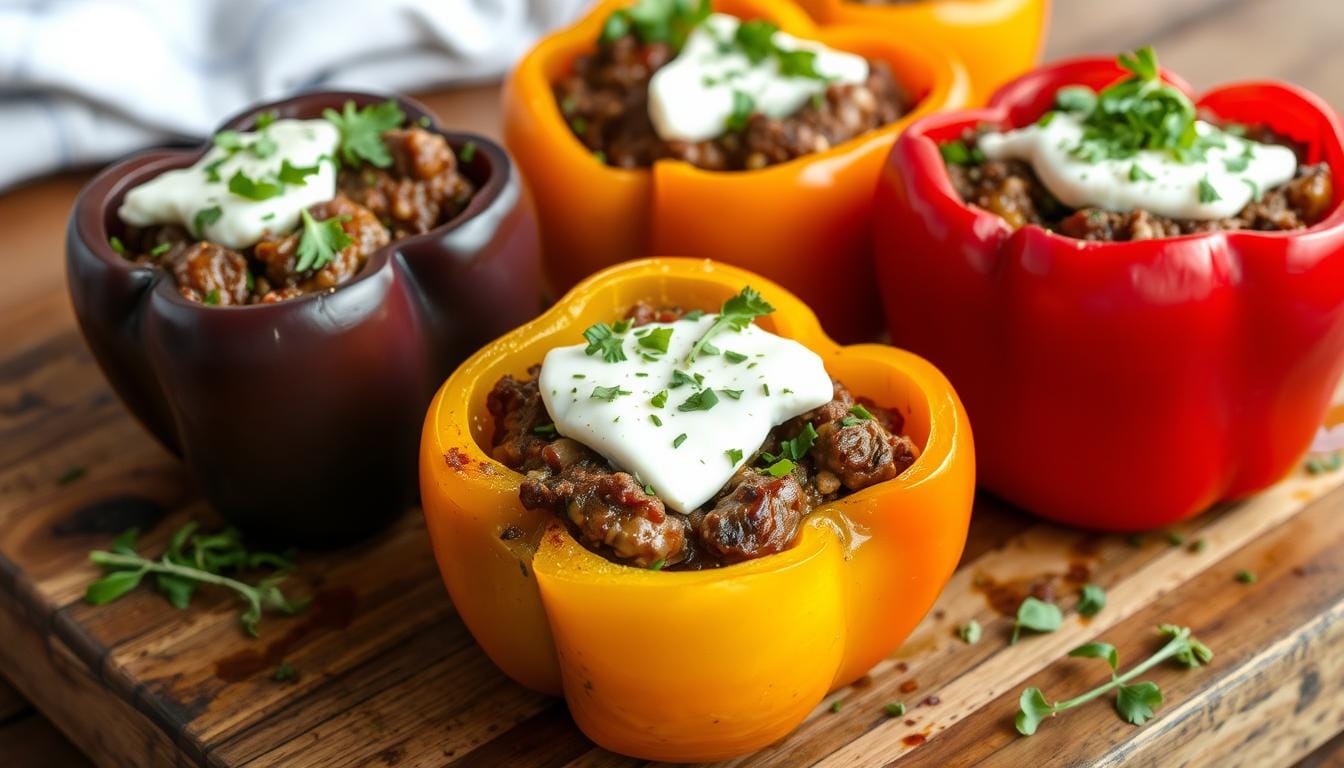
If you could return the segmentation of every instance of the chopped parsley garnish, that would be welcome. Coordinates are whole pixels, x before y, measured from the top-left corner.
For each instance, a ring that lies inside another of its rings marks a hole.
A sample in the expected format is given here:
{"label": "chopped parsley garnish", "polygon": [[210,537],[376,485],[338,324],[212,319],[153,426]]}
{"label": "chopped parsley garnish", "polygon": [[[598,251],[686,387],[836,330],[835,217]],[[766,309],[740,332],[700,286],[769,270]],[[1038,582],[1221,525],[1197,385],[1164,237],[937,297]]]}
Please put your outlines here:
{"label": "chopped parsley garnish", "polygon": [[660,417],[656,414],[650,414],[650,421],[657,427],[662,427],[663,423]]}
{"label": "chopped parsley garnish", "polygon": [[668,399],[668,390],[663,390],[651,398],[650,403],[654,408],[662,408],[665,406]]}
{"label": "chopped parsley garnish", "polygon": [[1253,201],[1260,202],[1263,197],[1261,189],[1257,182],[1248,178],[1243,178],[1242,181],[1251,189]]}
{"label": "chopped parsley garnish", "polygon": [[959,627],[957,631],[958,637],[964,642],[971,645],[978,643],[982,636],[983,629],[977,620],[971,619],[968,623]]}
{"label": "chopped parsley garnish", "polygon": [[1045,113],[1038,119],[1036,125],[1042,128],[1046,127],[1051,123],[1052,123],[1059,113],[1053,110]]}
{"label": "chopped parsley garnish", "polygon": [[795,463],[788,459],[781,458],[776,461],[766,469],[767,473],[776,478],[780,478],[789,474],[795,468]]}
{"label": "chopped parsley garnish", "polygon": [[673,370],[672,377],[668,388],[677,388],[687,384],[698,387],[703,381],[703,376],[696,374],[695,377],[680,370]]}
{"label": "chopped parsley garnish", "polygon": [[672,444],[674,449],[680,447],[684,443],[687,438],[687,433],[681,433],[674,439]]}
{"label": "chopped parsley garnish", "polygon": [[217,222],[222,217],[222,210],[218,205],[199,210],[193,218],[193,224],[194,234],[199,238],[204,239],[204,228]]}
{"label": "chopped parsley garnish", "polygon": [[747,355],[729,350],[725,350],[723,354],[727,361],[732,364],[737,364],[745,361],[749,359]]}
{"label": "chopped parsley garnish", "polygon": [[217,289],[212,289],[207,292],[203,299],[203,304],[212,306],[220,304],[220,291]]}
{"label": "chopped parsley garnish", "polygon": [[464,163],[471,163],[477,152],[477,144],[473,141],[466,141],[458,155],[458,159]]}
{"label": "chopped parsley garnish", "polygon": [[727,397],[734,400],[739,400],[742,395],[742,390],[726,389],[721,389],[718,391]]}
{"label": "chopped parsley garnish", "polygon": [[1199,181],[1199,199],[1200,203],[1205,204],[1216,202],[1222,199],[1220,195],[1211,183],[1206,173]]}
{"label": "chopped parsley garnish", "polygon": [[688,321],[692,321],[699,320],[706,313],[702,310],[697,309],[686,312],[679,320]]}
{"label": "chopped parsley garnish", "polygon": [[164,242],[156,246],[150,251],[150,255],[157,256],[164,254],[172,248],[171,243]]}
{"label": "chopped parsley garnish", "polygon": [[118,254],[124,256],[126,252],[125,246],[118,236],[111,236],[108,241],[111,248]]}
{"label": "chopped parsley garnish", "polygon": [[267,128],[278,119],[278,113],[274,110],[268,110],[258,115],[255,122],[255,129],[259,131]]}
{"label": "chopped parsley garnish", "polygon": [[1237,582],[1248,584],[1254,583],[1257,579],[1257,575],[1252,571],[1243,569],[1238,571],[1236,575]]}
{"label": "chopped parsley garnish", "polygon": [[588,345],[585,349],[585,354],[589,356],[600,354],[606,362],[613,363],[627,360],[623,347],[623,339],[619,336],[621,332],[604,322],[598,322],[584,331],[583,336],[588,341]]}
{"label": "chopped parsley garnish", "polygon": [[1249,165],[1250,158],[1243,155],[1241,156],[1224,158],[1223,162],[1228,172],[1233,173],[1238,173],[1246,171]]}
{"label": "chopped parsley garnish", "polygon": [[357,108],[353,100],[346,101],[341,113],[329,108],[323,111],[324,118],[335,125],[341,133],[339,155],[342,162],[349,167],[356,167],[363,162],[382,168],[392,165],[392,157],[381,139],[383,133],[401,126],[406,118],[396,100],[390,100]]}
{"label": "chopped parsley garnish", "polygon": [[331,262],[337,254],[353,242],[342,226],[342,222],[348,220],[349,216],[339,216],[320,221],[314,219],[307,209],[301,209],[302,234],[298,245],[295,272],[302,272],[321,269]]}
{"label": "chopped parsley garnish", "polygon": [[219,168],[230,158],[227,156],[219,158],[203,167],[208,182],[221,182],[222,178],[219,173]]}
{"label": "chopped parsley garnish", "polygon": [[744,455],[742,450],[734,448],[726,450],[725,453],[731,464],[735,466],[741,461]]}
{"label": "chopped parsley garnish", "polygon": [[539,425],[533,428],[532,432],[537,435],[545,437],[554,437],[558,435],[558,431],[556,427],[552,422],[547,424]]}
{"label": "chopped parsley garnish", "polygon": [[1056,91],[1055,102],[1058,109],[1068,112],[1078,112],[1086,114],[1090,114],[1097,105],[1098,97],[1096,92],[1085,86],[1065,86]]}
{"label": "chopped parsley garnish", "polygon": [[984,162],[986,158],[978,147],[971,148],[963,141],[959,139],[939,144],[940,153],[945,163],[951,165],[978,165]]}
{"label": "chopped parsley garnish", "polygon": [[1106,607],[1106,593],[1102,588],[1094,584],[1087,584],[1082,587],[1080,598],[1076,607],[1078,614],[1085,617],[1093,617]]}
{"label": "chopped parsley garnish", "polygon": [[746,92],[734,90],[733,95],[732,111],[725,120],[725,130],[730,133],[740,133],[745,129],[751,116],[756,110],[755,98]]}
{"label": "chopped parsley garnish", "polygon": [[818,435],[810,421],[799,434],[789,440],[782,441],[779,456],[797,461],[805,457],[814,445]]}
{"label": "chopped parsley garnish", "polygon": [[1133,163],[1129,171],[1128,176],[1130,181],[1148,181],[1155,180],[1153,176],[1142,168],[1138,163]]}
{"label": "chopped parsley garnish", "polygon": [[609,387],[596,386],[591,394],[591,398],[601,400],[608,402],[613,402],[617,397],[632,394],[629,390],[625,390],[618,385]]}
{"label": "chopped parsley garnish", "polygon": [[228,188],[231,193],[253,201],[261,201],[280,195],[284,189],[278,183],[262,180],[254,180],[239,170],[229,179]]}
{"label": "chopped parsley garnish", "polygon": [[861,404],[857,403],[849,409],[849,412],[860,419],[865,420],[871,420],[875,417]]}
{"label": "chopped parsley garnish", "polygon": [[669,345],[673,332],[673,328],[657,328],[651,330],[639,338],[638,343],[640,347],[663,353],[668,351]]}
{"label": "chopped parsley garnish", "polygon": [[741,331],[750,325],[755,318],[770,314],[774,311],[774,307],[764,300],[759,293],[747,285],[735,296],[725,301],[721,308],[719,316],[692,347],[687,357],[687,364],[692,363],[700,352],[706,347],[713,336],[727,329]]}
{"label": "chopped parsley garnish", "polygon": [[884,712],[891,717],[897,717],[905,715],[906,711],[906,705],[902,702],[892,702],[885,705]]}
{"label": "chopped parsley garnish", "polygon": [[666,43],[675,50],[679,50],[693,29],[705,20],[711,13],[710,0],[638,0],[629,7],[615,11],[607,18],[599,37],[599,43],[610,44],[632,33],[643,43]]}
{"label": "chopped parsley garnish", "polygon": [[233,130],[218,131],[214,136],[213,141],[214,146],[231,153],[241,150],[243,146],[241,133]]}
{"label": "chopped parsley garnish", "polygon": [[320,169],[320,163],[305,167],[291,165],[287,158],[282,163],[278,176],[279,181],[285,184],[292,184],[298,186],[302,186],[306,185],[306,180],[308,176],[318,173]]}
{"label": "chopped parsley garnish", "polygon": [[768,383],[762,383],[762,391],[764,396],[770,396],[770,389]]}
{"label": "chopped parsley garnish", "polygon": [[271,156],[278,150],[278,146],[275,141],[263,132],[258,137],[248,148],[258,159],[265,159]]}
{"label": "chopped parsley garnish", "polygon": [[772,56],[777,62],[780,75],[787,77],[800,77],[819,80],[824,78],[816,69],[816,54],[812,51],[794,49],[786,50],[777,45],[774,37],[780,28],[772,22],[760,19],[741,21],[734,35],[734,45],[754,64],[759,64]]}
{"label": "chopped parsley garnish", "polygon": [[713,389],[704,389],[692,395],[679,405],[677,410],[682,412],[703,411],[707,411],[713,408],[719,401],[719,400]]}
{"label": "chopped parsley garnish", "polygon": [[648,569],[652,571],[659,571],[663,568],[666,560],[661,558],[656,560],[648,566]]}

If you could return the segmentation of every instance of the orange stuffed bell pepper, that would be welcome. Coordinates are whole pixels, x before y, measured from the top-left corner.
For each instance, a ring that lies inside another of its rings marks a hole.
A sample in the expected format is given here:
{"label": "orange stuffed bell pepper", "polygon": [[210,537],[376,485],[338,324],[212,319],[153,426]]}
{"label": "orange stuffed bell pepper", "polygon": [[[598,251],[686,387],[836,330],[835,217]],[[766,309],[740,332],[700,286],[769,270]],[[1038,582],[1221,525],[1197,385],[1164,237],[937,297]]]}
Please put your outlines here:
{"label": "orange stuffed bell pepper", "polygon": [[886,2],[878,0],[794,0],[821,25],[844,24],[885,30],[890,35],[932,41],[948,49],[960,58],[969,75],[977,103],[983,102],[1001,85],[1031,68],[1036,62],[1044,43],[1049,15],[1050,0],[918,0],[914,2]]}
{"label": "orange stuffed bell pepper", "polygon": [[708,171],[679,159],[656,159],[649,167],[619,168],[578,140],[553,87],[574,72],[576,60],[593,53],[612,13],[629,7],[633,0],[607,0],[574,26],[542,40],[520,63],[505,86],[503,134],[539,209],[546,271],[555,288],[564,290],[591,273],[633,257],[669,253],[709,258],[745,267],[783,284],[814,308],[829,332],[845,341],[871,338],[881,327],[879,301],[872,283],[870,216],[877,174],[897,134],[915,117],[968,103],[969,88],[963,67],[948,54],[925,47],[919,40],[856,27],[818,28],[789,0],[713,0],[713,10],[746,20],[768,20],[782,31],[889,65],[897,85],[914,103],[899,119],[829,148],[755,170]]}
{"label": "orange stuffed bell pepper", "polygon": [[[838,346],[823,333],[809,309],[781,287],[749,272],[700,259],[649,259],[613,267],[581,283],[546,314],[482,349],[453,374],[432,402],[425,425],[421,456],[422,497],[433,548],[454,605],[484,650],[505,673],[532,689],[563,696],[584,734],[609,750],[646,759],[684,761],[724,759],[761,748],[790,732],[831,689],[857,679],[899,644],[928,611],[957,564],[967,533],[974,483],[974,460],[970,429],[960,402],[944,377],[927,362],[906,352],[881,345]],[[555,514],[523,508],[518,495],[523,476],[494,461],[487,452],[494,426],[485,404],[494,383],[506,375],[522,376],[551,349],[572,343],[585,327],[619,317],[639,300],[712,311],[746,284],[756,288],[776,310],[757,322],[763,329],[801,343],[819,355],[828,371],[857,394],[904,416],[904,431],[919,448],[919,457],[897,477],[820,505],[804,518],[792,545],[774,554],[706,570],[654,570],[617,564],[582,546]],[[669,661],[711,644],[692,664]]]}

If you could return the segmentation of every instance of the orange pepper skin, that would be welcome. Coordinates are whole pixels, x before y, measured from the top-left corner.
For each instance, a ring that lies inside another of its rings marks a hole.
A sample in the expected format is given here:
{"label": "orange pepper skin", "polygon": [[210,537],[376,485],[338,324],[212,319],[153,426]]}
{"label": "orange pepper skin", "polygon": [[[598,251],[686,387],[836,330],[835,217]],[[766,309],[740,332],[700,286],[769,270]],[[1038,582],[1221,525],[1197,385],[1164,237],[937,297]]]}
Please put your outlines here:
{"label": "orange pepper skin", "polygon": [[860,4],[851,0],[794,0],[818,23],[824,25],[844,24],[884,30],[893,35],[931,41],[946,48],[961,59],[970,77],[976,103],[983,103],[1000,86],[1031,68],[1036,63],[1043,48],[1049,20],[1050,0],[944,0],[885,6]]}
{"label": "orange pepper skin", "polygon": [[[647,259],[619,265],[585,280],[546,314],[487,346],[460,367],[437,394],[426,417],[421,453],[422,498],[432,546],[456,608],[485,651],[507,674],[530,688],[564,696],[578,725],[596,743],[615,752],[653,760],[690,761],[723,759],[748,753],[787,735],[831,689],[856,679],[893,650],[924,616],[953,572],[965,542],[974,488],[974,455],[969,425],[958,397],[934,366],[908,352],[878,345],[838,346],[824,334],[810,310],[780,286],[744,270],[696,259]],[[554,346],[574,343],[591,323],[613,319],[639,299],[711,310],[746,284],[758,289],[777,311],[758,322],[768,330],[799,341],[820,354],[830,372],[857,393],[905,415],[905,431],[924,448],[919,459],[899,477],[819,507],[805,519],[796,545],[784,552],[717,569],[685,572],[657,572],[612,563],[578,544],[556,517],[523,509],[517,495],[522,476],[491,460],[483,449],[492,428],[484,400],[495,382],[504,374],[522,375]]]}
{"label": "orange pepper skin", "polygon": [[674,160],[657,161],[651,169],[619,169],[601,162],[572,134],[551,87],[568,73],[576,57],[594,51],[605,18],[630,0],[607,0],[574,26],[542,40],[519,64],[506,84],[503,99],[504,137],[538,206],[547,276],[555,288],[565,290],[589,274],[630,258],[672,253],[713,259],[742,266],[782,283],[816,310],[829,332],[844,340],[871,338],[881,327],[880,301],[874,288],[870,226],[873,192],[884,160],[899,131],[919,116],[969,103],[970,87],[963,66],[951,56],[907,38],[898,39],[857,28],[819,28],[789,0],[714,0],[715,10],[747,18],[767,18],[792,34],[888,62],[907,92],[921,96],[917,107],[899,121],[822,152],[757,171],[711,172]]}

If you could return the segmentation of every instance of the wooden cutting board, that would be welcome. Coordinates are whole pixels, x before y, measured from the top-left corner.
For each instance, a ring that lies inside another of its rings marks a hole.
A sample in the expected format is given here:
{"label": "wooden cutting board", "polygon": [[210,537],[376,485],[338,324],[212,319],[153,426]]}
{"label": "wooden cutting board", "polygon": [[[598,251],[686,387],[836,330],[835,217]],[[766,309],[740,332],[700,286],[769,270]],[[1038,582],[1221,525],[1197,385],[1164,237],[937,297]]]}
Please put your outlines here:
{"label": "wooden cutting board", "polygon": [[[292,590],[315,597],[312,608],[295,618],[267,617],[256,640],[240,632],[233,596],[205,590],[188,611],[178,611],[147,586],[111,606],[89,607],[80,598],[96,571],[85,558],[126,527],[141,527],[143,552],[158,553],[173,529],[192,518],[216,524],[177,464],[134,423],[109,391],[79,337],[67,328],[0,364],[0,670],[98,764],[107,766],[204,765],[625,766],[637,763],[594,748],[574,727],[562,702],[529,692],[504,678],[474,645],[441,586],[417,510],[368,545],[332,553],[302,554]],[[1171,532],[1141,539],[1090,535],[1041,523],[984,498],[978,507],[963,563],[940,602],[907,643],[857,684],[832,694],[786,741],[733,764],[746,766],[894,764],[898,766],[995,765],[1274,765],[1302,757],[1344,727],[1344,472],[1299,473],[1253,500],[1214,511]],[[1094,637],[1116,644],[1127,666],[1156,650],[1158,623],[1188,624],[1218,655],[1209,667],[1197,670],[1162,667],[1150,674],[1168,697],[1157,718],[1142,729],[1127,725],[1101,700],[1048,722],[1030,739],[1017,736],[1011,724],[1020,690],[1036,684],[1052,699],[1072,696],[1103,681],[1101,662],[1065,659],[1066,651]],[[1050,595],[1067,610],[1063,629],[1009,646],[1010,614],[1031,589]],[[1105,586],[1110,604],[1091,621],[1070,612],[1083,582]],[[974,617],[985,627],[979,644],[965,645],[954,630]],[[270,676],[283,660],[298,672],[294,680],[275,682]],[[884,706],[899,701],[908,707],[903,717],[887,717]],[[1235,578],[1243,568],[1258,575],[1251,585]]]}

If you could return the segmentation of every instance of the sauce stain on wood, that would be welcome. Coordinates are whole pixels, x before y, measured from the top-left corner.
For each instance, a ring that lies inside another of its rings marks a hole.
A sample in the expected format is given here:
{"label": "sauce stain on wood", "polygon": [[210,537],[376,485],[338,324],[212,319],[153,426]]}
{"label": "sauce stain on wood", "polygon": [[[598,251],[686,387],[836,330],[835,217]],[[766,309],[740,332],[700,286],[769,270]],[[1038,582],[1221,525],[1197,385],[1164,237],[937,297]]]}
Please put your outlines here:
{"label": "sauce stain on wood", "polygon": [[973,581],[974,588],[982,594],[991,608],[1003,616],[1015,617],[1020,606],[1027,596],[1031,596],[1046,602],[1054,602],[1056,574],[1049,574],[1000,582],[987,574],[978,573]]}
{"label": "sauce stain on wood", "polygon": [[100,500],[75,510],[52,525],[51,532],[55,537],[66,537],[99,534],[119,534],[131,528],[137,528],[143,531],[153,528],[167,513],[167,509],[157,501],[139,496],[118,496]]}
{"label": "sauce stain on wood", "polygon": [[356,605],[355,591],[349,587],[337,587],[319,591],[314,596],[312,603],[299,623],[291,628],[279,639],[270,643],[262,651],[246,650],[232,654],[216,661],[214,666],[216,677],[228,683],[240,682],[263,672],[270,673],[293,651],[321,634],[323,630],[343,630],[350,625],[354,617]]}

